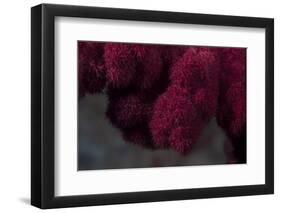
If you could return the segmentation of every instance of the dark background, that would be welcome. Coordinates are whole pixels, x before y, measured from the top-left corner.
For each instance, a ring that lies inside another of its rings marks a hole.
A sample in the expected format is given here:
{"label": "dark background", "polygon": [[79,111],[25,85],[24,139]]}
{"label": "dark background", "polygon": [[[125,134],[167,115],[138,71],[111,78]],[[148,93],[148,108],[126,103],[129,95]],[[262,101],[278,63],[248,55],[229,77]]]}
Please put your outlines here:
{"label": "dark background", "polygon": [[103,94],[98,94],[96,95],[88,95],[79,100],[79,104],[78,145],[78,170],[111,169],[150,167],[173,166],[196,165],[225,164],[227,161],[224,149],[224,145],[227,139],[222,129],[217,126],[215,118],[212,119],[201,135],[199,140],[190,153],[184,156],[172,150],[150,150],[124,141],[120,133],[117,128],[113,127],[109,120],[106,118],[105,113],[107,105],[107,97]]}

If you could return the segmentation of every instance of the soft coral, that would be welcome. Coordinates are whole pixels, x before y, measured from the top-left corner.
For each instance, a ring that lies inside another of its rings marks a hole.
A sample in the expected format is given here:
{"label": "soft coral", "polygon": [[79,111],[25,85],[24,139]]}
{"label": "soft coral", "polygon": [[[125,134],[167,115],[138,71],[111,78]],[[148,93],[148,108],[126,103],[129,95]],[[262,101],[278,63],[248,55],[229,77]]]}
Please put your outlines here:
{"label": "soft coral", "polygon": [[246,156],[246,148],[245,144],[246,134],[246,49],[240,48],[191,47],[185,46],[128,44],[116,43],[79,42],[79,94],[100,92],[105,88],[109,101],[107,115],[113,125],[120,129],[125,140],[151,148],[171,148],[183,154],[188,153],[196,142],[202,131],[211,118],[215,116],[220,127],[223,128],[232,142],[237,162],[245,162]]}

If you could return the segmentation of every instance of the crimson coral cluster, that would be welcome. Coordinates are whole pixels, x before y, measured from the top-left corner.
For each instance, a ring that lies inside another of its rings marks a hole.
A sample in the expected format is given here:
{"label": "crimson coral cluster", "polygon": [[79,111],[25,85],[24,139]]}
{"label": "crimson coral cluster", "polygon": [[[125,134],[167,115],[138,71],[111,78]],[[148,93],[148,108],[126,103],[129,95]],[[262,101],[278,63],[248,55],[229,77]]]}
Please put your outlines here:
{"label": "crimson coral cluster", "polygon": [[233,153],[237,162],[245,162],[246,157],[245,150],[246,118],[246,50],[242,48],[216,48],[158,45],[148,45],[115,43],[79,42],[79,94],[81,98],[87,93],[92,94],[106,92],[109,101],[106,114],[111,123],[121,131],[125,140],[152,149],[173,149],[182,154],[187,154],[196,142],[202,130],[212,118],[216,117],[218,125],[226,132],[234,147]]}

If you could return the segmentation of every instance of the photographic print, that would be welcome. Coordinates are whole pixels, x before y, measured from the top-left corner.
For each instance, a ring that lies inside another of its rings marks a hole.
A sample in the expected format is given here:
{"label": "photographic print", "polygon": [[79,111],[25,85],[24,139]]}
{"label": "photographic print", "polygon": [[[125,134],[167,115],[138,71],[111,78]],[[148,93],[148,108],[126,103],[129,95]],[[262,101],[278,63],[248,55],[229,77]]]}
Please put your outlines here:
{"label": "photographic print", "polygon": [[246,164],[246,48],[232,47],[220,47],[154,44],[78,41],[78,113],[78,170],[137,168],[179,166],[230,164]]}
{"label": "photographic print", "polygon": [[274,193],[274,19],[270,18],[143,10],[65,5],[41,4],[31,8],[31,177],[31,204],[40,208],[53,208],[163,201],[269,194]]}

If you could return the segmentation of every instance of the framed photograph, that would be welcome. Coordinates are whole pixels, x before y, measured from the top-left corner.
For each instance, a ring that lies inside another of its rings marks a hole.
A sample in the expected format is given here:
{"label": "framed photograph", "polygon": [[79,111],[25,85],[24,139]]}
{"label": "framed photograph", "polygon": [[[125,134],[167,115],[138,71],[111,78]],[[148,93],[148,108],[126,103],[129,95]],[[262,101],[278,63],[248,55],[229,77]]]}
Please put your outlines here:
{"label": "framed photograph", "polygon": [[271,194],[274,190],[274,20],[270,18],[247,17],[156,11],[43,4],[31,8],[31,70],[32,82],[31,199],[32,205],[42,208],[52,208],[189,199]]}

